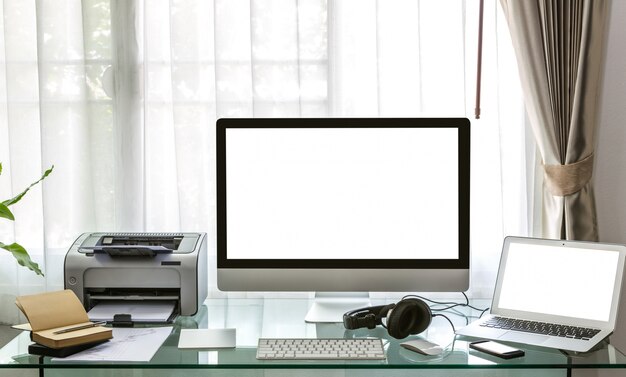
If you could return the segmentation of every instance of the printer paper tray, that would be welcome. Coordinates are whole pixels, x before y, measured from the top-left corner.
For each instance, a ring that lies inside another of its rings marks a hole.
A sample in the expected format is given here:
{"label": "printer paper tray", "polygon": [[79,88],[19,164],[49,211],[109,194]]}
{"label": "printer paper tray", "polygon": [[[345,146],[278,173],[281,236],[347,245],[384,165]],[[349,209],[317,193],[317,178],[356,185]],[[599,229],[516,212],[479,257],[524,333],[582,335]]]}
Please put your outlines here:
{"label": "printer paper tray", "polygon": [[178,296],[153,296],[133,295],[119,296],[97,295],[90,295],[90,299],[94,300],[107,301],[161,301],[174,300],[178,300],[181,298]]}
{"label": "printer paper tray", "polygon": [[170,322],[173,316],[176,305],[176,301],[162,301],[158,302],[150,301],[124,301],[120,302],[106,301],[97,304],[89,310],[88,315],[91,321],[102,321],[113,322],[113,317],[117,314],[131,314],[131,322]]}

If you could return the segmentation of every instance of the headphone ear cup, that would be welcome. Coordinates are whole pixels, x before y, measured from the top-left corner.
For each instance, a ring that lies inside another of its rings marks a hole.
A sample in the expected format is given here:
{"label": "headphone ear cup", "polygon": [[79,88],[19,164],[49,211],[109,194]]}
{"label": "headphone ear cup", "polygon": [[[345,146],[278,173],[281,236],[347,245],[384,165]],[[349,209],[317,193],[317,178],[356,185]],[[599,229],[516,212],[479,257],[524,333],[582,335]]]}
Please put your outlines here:
{"label": "headphone ear cup", "polygon": [[397,303],[395,307],[388,314],[386,323],[389,334],[395,338],[402,339],[412,334],[418,334],[424,331],[430,325],[432,318],[432,313],[429,306],[423,301],[418,299],[405,299]]}

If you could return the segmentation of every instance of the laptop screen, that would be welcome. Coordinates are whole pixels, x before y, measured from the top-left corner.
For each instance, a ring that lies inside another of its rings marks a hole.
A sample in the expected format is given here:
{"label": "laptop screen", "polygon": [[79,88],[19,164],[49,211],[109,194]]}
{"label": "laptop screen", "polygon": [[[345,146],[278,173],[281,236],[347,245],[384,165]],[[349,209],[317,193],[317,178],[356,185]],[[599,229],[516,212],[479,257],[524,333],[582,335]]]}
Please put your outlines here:
{"label": "laptop screen", "polygon": [[509,243],[508,252],[499,273],[500,293],[497,308],[502,309],[569,317],[606,322],[610,317],[616,279],[618,271],[620,252],[616,250],[590,249],[572,246],[564,246],[559,242],[547,242],[547,244],[517,243],[513,241]]}

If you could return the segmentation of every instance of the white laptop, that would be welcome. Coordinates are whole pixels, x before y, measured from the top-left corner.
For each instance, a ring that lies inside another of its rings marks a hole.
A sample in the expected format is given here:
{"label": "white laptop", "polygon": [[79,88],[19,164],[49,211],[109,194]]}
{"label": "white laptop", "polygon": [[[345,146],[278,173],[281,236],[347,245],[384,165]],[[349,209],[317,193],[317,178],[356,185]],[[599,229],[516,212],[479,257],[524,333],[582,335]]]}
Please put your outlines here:
{"label": "white laptop", "polygon": [[504,243],[490,314],[455,332],[459,335],[548,347],[569,351],[586,352],[590,350],[613,332],[616,320],[626,253],[626,246],[622,245],[575,241],[550,240],[529,238],[507,237]]}

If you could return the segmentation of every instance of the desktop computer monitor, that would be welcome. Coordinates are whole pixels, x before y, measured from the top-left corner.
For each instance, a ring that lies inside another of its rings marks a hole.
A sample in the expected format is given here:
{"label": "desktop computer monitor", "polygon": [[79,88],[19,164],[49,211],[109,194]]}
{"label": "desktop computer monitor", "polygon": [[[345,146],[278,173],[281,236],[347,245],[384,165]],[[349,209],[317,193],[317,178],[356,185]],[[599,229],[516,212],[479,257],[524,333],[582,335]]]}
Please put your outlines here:
{"label": "desktop computer monitor", "polygon": [[470,123],[466,118],[375,118],[257,119],[218,119],[217,124],[217,282],[219,289],[226,291],[418,292],[465,291],[469,284]]}

